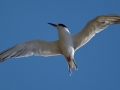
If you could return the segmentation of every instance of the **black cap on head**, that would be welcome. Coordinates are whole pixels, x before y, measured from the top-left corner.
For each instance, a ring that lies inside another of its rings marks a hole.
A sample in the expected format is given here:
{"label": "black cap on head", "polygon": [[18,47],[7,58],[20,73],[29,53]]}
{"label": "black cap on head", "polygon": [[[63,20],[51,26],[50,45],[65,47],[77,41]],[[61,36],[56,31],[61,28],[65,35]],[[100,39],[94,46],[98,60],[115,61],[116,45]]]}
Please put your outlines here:
{"label": "black cap on head", "polygon": [[60,26],[66,27],[67,28],[64,24],[57,24]]}
{"label": "black cap on head", "polygon": [[68,28],[65,26],[66,25],[59,23],[61,24],[59,24],[47,23],[55,27],[58,25],[64,27]]}

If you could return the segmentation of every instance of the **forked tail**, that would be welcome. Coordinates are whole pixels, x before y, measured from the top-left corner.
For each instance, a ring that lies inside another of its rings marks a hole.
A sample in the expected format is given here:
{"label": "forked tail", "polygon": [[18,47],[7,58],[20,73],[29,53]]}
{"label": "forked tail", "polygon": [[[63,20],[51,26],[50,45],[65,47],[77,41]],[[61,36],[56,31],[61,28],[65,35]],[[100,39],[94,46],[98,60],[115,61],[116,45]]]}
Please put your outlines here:
{"label": "forked tail", "polygon": [[77,66],[74,60],[70,60],[69,62],[68,60],[68,67],[70,75],[72,74],[72,68],[75,68],[73,69],[78,70]]}

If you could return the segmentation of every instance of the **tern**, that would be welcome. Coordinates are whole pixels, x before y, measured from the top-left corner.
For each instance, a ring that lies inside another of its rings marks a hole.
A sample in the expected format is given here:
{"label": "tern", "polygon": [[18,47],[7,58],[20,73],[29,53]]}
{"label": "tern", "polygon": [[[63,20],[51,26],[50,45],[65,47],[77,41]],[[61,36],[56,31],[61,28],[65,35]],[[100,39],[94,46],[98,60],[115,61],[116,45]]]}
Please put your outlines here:
{"label": "tern", "polygon": [[14,46],[0,53],[0,62],[2,62],[10,58],[14,58],[25,57],[33,55],[48,56],[63,55],[65,57],[68,64],[69,73],[71,74],[72,73],[72,69],[73,67],[76,71],[77,70],[77,66],[74,59],[74,54],[76,50],[85,44],[97,33],[101,31],[107,27],[108,26],[112,24],[119,24],[120,22],[120,15],[110,14],[108,15],[106,15],[98,16],[88,22],[84,28],[81,31],[74,35],[71,35],[71,34],[68,29],[64,24],[59,24],[47,23],[55,27],[58,31],[59,40],[53,41],[52,42],[41,40],[34,40],[21,43]]}

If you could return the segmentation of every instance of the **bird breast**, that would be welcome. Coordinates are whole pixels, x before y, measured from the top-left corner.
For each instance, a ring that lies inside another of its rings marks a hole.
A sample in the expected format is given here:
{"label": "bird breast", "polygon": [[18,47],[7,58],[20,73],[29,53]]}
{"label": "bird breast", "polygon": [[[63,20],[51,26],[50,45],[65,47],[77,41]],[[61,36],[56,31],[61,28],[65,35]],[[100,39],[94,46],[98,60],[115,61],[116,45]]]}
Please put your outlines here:
{"label": "bird breast", "polygon": [[59,41],[61,50],[64,55],[67,56],[71,54],[73,54],[74,50],[73,39],[72,41],[72,36],[69,31],[68,29],[63,29],[65,30],[60,30],[59,33]]}

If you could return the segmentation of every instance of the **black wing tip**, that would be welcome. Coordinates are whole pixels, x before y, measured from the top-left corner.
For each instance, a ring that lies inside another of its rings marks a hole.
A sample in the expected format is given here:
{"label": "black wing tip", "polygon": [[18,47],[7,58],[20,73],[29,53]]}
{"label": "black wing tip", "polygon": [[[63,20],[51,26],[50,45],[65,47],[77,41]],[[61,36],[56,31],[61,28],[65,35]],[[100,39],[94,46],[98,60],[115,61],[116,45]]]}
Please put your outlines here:
{"label": "black wing tip", "polygon": [[9,58],[3,57],[5,58],[0,58],[0,63],[1,63],[7,60]]}

